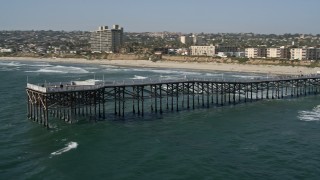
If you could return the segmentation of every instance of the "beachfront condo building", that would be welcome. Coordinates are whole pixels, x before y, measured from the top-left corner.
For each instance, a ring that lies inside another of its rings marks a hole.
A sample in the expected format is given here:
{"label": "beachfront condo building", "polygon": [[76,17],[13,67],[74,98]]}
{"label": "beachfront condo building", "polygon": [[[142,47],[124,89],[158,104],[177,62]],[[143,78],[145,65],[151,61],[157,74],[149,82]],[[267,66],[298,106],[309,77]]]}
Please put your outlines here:
{"label": "beachfront condo building", "polygon": [[267,49],[265,48],[246,48],[245,51],[245,57],[250,58],[265,58],[267,54]]}
{"label": "beachfront condo building", "polygon": [[220,44],[216,45],[216,54],[219,52],[228,52],[228,53],[232,52],[232,53],[236,52],[240,52],[240,48],[239,48],[235,46],[231,46],[219,45]]}
{"label": "beachfront condo building", "polygon": [[94,52],[118,53],[124,42],[123,35],[123,28],[118,25],[113,25],[113,29],[109,29],[108,26],[101,26],[95,31],[91,33],[90,42],[91,47],[91,51]]}
{"label": "beachfront condo building", "polygon": [[320,58],[320,50],[319,48],[309,47],[305,47],[303,48],[294,48],[290,49],[290,60],[319,60]]}
{"label": "beachfront condo building", "polygon": [[306,58],[306,49],[304,48],[294,48],[290,49],[290,59],[293,60],[305,60]]}
{"label": "beachfront condo building", "polygon": [[307,60],[320,60],[320,48],[309,47],[308,49],[307,47],[307,55],[306,53],[307,57]]}
{"label": "beachfront condo building", "polygon": [[215,56],[215,46],[211,45],[209,46],[191,46],[191,55],[194,56]]}
{"label": "beachfront condo building", "polygon": [[291,56],[289,56],[290,54],[288,48],[286,48],[283,46],[279,48],[267,48],[267,52],[266,57],[268,58],[272,58],[287,59]]}

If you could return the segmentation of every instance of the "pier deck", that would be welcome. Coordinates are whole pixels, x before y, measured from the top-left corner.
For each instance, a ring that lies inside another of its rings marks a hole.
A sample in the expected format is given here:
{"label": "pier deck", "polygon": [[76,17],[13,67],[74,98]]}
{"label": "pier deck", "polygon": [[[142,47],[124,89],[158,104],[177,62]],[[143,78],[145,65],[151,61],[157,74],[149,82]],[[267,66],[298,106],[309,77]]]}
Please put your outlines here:
{"label": "pier deck", "polygon": [[28,100],[28,118],[49,128],[49,117],[58,118],[70,123],[75,122],[81,118],[87,118],[97,120],[102,119],[106,119],[106,114],[113,114],[118,117],[124,117],[128,112],[138,116],[144,116],[145,113],[161,113],[171,111],[178,111],[186,109],[194,109],[197,107],[215,107],[227,105],[232,105],[266,99],[306,96],[312,94],[318,94],[320,90],[320,75],[315,75],[293,76],[286,76],[267,78],[261,78],[241,80],[237,79],[230,80],[226,79],[191,79],[187,78],[167,80],[156,80],[148,79],[144,80],[116,81],[108,82],[104,81],[86,82],[74,81],[70,82],[48,83],[35,85],[28,83],[26,88]]}

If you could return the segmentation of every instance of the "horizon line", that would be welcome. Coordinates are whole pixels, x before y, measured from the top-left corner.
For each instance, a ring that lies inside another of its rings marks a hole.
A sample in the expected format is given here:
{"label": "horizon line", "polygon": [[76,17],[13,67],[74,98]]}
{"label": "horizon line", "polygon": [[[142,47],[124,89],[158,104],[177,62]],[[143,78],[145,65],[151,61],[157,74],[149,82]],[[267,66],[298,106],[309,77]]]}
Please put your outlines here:
{"label": "horizon line", "polygon": [[[126,33],[163,33],[167,32],[168,33],[187,34],[193,34],[191,33],[198,34],[251,34],[268,35],[272,35],[270,34],[277,35],[282,35],[289,34],[296,35],[294,34],[307,35],[320,35],[320,33],[306,33],[296,32],[274,33],[270,33],[252,32],[185,32],[171,31],[165,30],[163,31],[123,31]],[[92,32],[95,30],[63,30],[45,29],[9,29],[11,30],[5,29],[0,29],[0,31],[47,31],[66,32],[73,32],[77,31],[84,32]]]}

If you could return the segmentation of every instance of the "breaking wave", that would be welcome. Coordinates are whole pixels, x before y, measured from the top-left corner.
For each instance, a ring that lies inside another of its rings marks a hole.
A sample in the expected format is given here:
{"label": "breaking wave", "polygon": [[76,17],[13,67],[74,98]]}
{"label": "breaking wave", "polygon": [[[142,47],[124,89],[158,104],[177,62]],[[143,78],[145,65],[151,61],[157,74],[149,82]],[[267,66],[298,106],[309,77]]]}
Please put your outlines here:
{"label": "breaking wave", "polygon": [[58,65],[60,66],[58,66],[47,67],[34,71],[26,71],[29,72],[34,72],[49,73],[53,73],[68,74],[66,73],[81,74],[88,73],[90,72],[82,68],[76,67],[69,66],[71,67],[63,66]]}
{"label": "breaking wave", "polygon": [[239,78],[252,79],[259,78],[263,78],[261,76],[257,76],[247,75],[232,75],[232,77]]}
{"label": "breaking wave", "polygon": [[109,65],[100,65],[101,67],[106,68],[118,68],[120,67]]}
{"label": "breaking wave", "polygon": [[302,121],[320,121],[320,105],[319,105],[315,107],[310,111],[299,111],[299,113],[298,118]]}
{"label": "breaking wave", "polygon": [[18,62],[0,62],[0,66],[13,66],[16,67],[24,65]]}
{"label": "breaking wave", "polygon": [[209,73],[205,73],[205,76],[210,76],[217,77],[221,77],[225,74],[219,74]]}
{"label": "breaking wave", "polygon": [[188,75],[200,75],[203,73],[197,72],[189,72],[185,71],[171,70],[160,70],[153,69],[149,70],[149,71],[161,74],[173,74]]}
{"label": "breaking wave", "polygon": [[61,155],[61,154],[69,151],[73,149],[76,149],[78,145],[78,143],[76,142],[70,142],[65,145],[67,146],[63,148],[51,153],[52,156]]}
{"label": "breaking wave", "polygon": [[46,62],[35,62],[37,63],[30,64],[26,64],[27,66],[34,67],[49,67],[54,66]]}
{"label": "breaking wave", "polygon": [[3,72],[9,71],[13,71],[15,69],[5,67],[1,67],[3,68],[0,68],[0,71],[5,71]]}
{"label": "breaking wave", "polygon": [[142,76],[134,75],[134,77],[130,79],[147,79],[149,77]]}

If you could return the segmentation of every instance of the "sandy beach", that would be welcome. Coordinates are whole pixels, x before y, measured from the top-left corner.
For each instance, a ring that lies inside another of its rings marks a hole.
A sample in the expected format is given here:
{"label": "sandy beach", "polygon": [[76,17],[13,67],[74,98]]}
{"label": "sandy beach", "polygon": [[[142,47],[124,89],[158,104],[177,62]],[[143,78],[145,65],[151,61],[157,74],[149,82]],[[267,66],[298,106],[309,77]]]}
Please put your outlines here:
{"label": "sandy beach", "polygon": [[108,65],[121,66],[140,67],[163,68],[177,68],[194,70],[217,71],[239,72],[262,73],[270,74],[275,75],[291,75],[310,74],[314,74],[320,71],[319,67],[315,68],[311,68],[298,66],[293,67],[291,66],[285,66],[263,65],[259,65],[237,64],[215,63],[207,63],[185,62],[162,61],[154,62],[146,60],[93,60],[79,59],[57,58],[40,58],[18,57],[0,57],[0,60],[5,61],[29,61],[38,62],[36,61],[45,62],[72,63],[87,64],[95,64]]}

